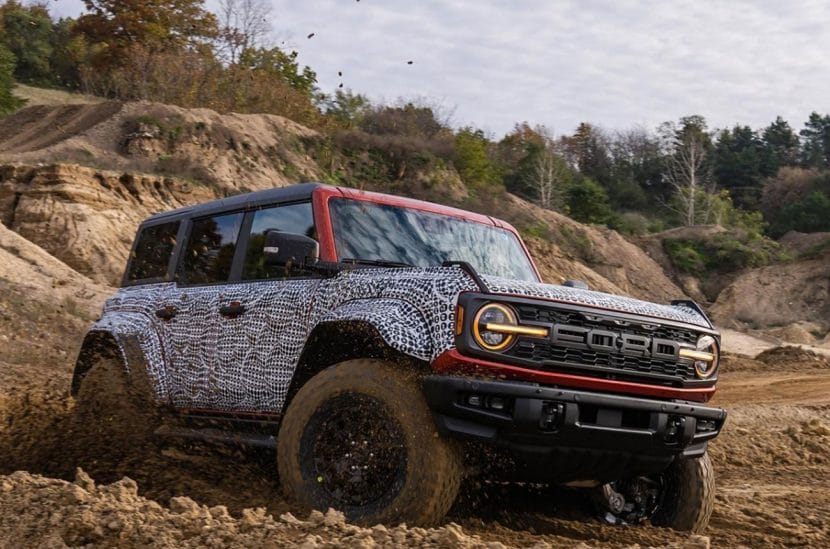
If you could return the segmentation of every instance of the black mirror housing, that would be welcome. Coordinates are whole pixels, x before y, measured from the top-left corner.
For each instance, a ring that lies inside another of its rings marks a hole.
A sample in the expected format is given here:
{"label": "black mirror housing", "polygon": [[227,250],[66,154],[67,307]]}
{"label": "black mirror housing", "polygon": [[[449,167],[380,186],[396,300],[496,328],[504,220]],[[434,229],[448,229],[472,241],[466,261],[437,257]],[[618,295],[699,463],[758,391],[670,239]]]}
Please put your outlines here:
{"label": "black mirror housing", "polygon": [[317,262],[319,255],[319,243],[310,237],[300,234],[288,233],[270,229],[265,232],[263,252],[264,265],[268,267],[301,268],[312,265]]}

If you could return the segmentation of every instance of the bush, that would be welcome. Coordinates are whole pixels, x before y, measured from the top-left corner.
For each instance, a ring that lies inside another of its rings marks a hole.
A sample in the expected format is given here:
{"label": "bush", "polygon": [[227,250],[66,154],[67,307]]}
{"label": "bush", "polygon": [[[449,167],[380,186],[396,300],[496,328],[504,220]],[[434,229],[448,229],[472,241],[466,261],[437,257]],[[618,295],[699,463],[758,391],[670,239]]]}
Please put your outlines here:
{"label": "bush", "polygon": [[582,177],[571,183],[566,192],[566,200],[568,213],[573,219],[587,223],[602,224],[609,223],[615,217],[610,206],[607,192],[603,187],[588,177]]}
{"label": "bush", "polygon": [[653,222],[643,214],[636,212],[624,212],[614,218],[609,225],[611,228],[621,233],[631,235],[643,235],[649,232]]}
{"label": "bush", "polygon": [[673,264],[679,271],[699,276],[714,273],[727,273],[749,268],[760,267],[786,258],[778,243],[765,237],[745,231],[732,231],[728,233],[720,234],[708,239],[667,239],[663,241],[663,247]]}
{"label": "bush", "polygon": [[698,250],[696,241],[690,241],[678,239],[663,240],[664,250],[668,255],[676,269],[682,272],[693,274],[702,274],[706,269],[706,263],[704,255]]}

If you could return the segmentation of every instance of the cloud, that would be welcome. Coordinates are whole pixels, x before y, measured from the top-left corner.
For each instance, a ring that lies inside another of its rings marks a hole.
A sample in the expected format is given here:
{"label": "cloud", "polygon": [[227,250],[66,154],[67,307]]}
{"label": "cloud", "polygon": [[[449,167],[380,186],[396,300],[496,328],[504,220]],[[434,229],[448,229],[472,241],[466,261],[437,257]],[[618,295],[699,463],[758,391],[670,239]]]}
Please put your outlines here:
{"label": "cloud", "polygon": [[[830,35],[822,26],[830,17],[830,4],[819,1],[748,1],[526,0],[519,2],[483,0],[305,0],[272,0],[275,7],[275,30],[300,52],[299,60],[316,70],[322,90],[333,91],[340,84],[376,99],[393,100],[400,97],[432,97],[455,109],[454,123],[469,124],[497,133],[507,132],[516,122],[542,123],[561,133],[570,132],[582,120],[617,129],[639,124],[651,126],[689,114],[703,114],[714,128],[741,123],[760,128],[780,114],[798,127],[811,111],[830,112],[830,73],[825,52],[830,50]],[[82,8],[79,0],[57,0],[57,11]]]}

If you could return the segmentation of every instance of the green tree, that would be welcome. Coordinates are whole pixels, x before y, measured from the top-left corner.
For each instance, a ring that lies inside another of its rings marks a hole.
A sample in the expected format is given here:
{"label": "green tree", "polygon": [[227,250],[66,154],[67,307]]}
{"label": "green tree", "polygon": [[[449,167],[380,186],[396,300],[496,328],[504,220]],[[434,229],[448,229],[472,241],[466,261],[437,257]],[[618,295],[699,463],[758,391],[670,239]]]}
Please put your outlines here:
{"label": "green tree", "polygon": [[576,166],[580,173],[606,186],[611,178],[611,160],[608,143],[608,137],[602,130],[588,123],[579,123],[575,132],[572,136],[565,138],[564,147],[570,163]]}
{"label": "green tree", "polygon": [[89,45],[84,35],[76,31],[76,20],[69,18],[62,18],[54,24],[50,41],[52,50],[49,60],[50,69],[54,83],[77,90],[81,83],[81,77],[80,70],[84,63],[88,60],[90,53]]}
{"label": "green tree", "polygon": [[799,162],[800,143],[799,138],[786,120],[779,116],[772,123],[763,130],[762,137],[764,148],[763,171],[768,175],[774,175],[781,166],[797,166]]}
{"label": "green tree", "polygon": [[85,35],[87,39],[95,48],[95,64],[100,67],[117,66],[124,52],[132,46],[140,45],[149,51],[174,50],[186,47],[204,48],[207,40],[218,35],[216,16],[204,9],[204,0],[83,0],[88,11],[78,19],[77,31]]}
{"label": "green tree", "polygon": [[589,178],[583,176],[572,182],[566,193],[568,212],[572,218],[585,223],[606,224],[613,220],[614,215],[610,206],[607,192],[601,185]]}
{"label": "green tree", "polygon": [[0,44],[0,116],[3,116],[15,110],[21,106],[23,102],[13,95],[14,80],[13,76],[15,61],[13,54],[2,44]]}
{"label": "green tree", "polygon": [[784,167],[774,178],[770,178],[765,187],[762,205],[764,215],[769,223],[769,233],[774,237],[778,237],[793,229],[802,232],[830,231],[830,172],[812,169],[790,168]]}
{"label": "green tree", "polygon": [[468,127],[462,129],[456,134],[454,164],[465,184],[470,186],[493,185],[500,181],[499,169],[489,156],[488,150],[490,142],[481,130],[475,130]]}
{"label": "green tree", "polygon": [[802,139],[802,163],[805,167],[824,168],[830,167],[830,116],[822,116],[816,112],[812,112],[804,128],[800,132]]}
{"label": "green tree", "polygon": [[663,161],[659,140],[645,129],[639,127],[623,132],[616,132],[611,138],[609,148],[611,159],[611,172],[607,188],[612,206],[616,209],[645,211],[658,204],[660,197],[659,192],[662,181]]}
{"label": "green tree", "polygon": [[515,125],[512,131],[504,136],[495,147],[495,156],[502,169],[503,177],[503,183],[509,192],[531,199],[536,198],[536,190],[532,183],[532,177],[534,158],[538,156],[545,147],[545,139],[541,132],[541,128],[532,128],[526,121]]}
{"label": "green tree", "polygon": [[52,51],[52,46],[50,41],[52,32],[52,22],[47,10],[43,5],[23,6],[15,0],[9,0],[0,9],[0,16],[2,20],[2,38],[0,38],[16,58],[15,77],[20,81],[37,84],[48,84],[53,80],[49,62]]}
{"label": "green tree", "polygon": [[738,207],[746,209],[757,209],[759,202],[764,178],[773,174],[765,173],[763,161],[764,154],[762,141],[749,126],[736,126],[731,130],[727,129],[720,132],[716,141],[713,152],[713,172],[716,183],[722,189],[729,190],[732,199]]}
{"label": "green tree", "polygon": [[338,89],[333,96],[324,96],[321,101],[326,114],[336,120],[343,126],[349,129],[355,128],[361,125],[363,121],[372,108],[371,103],[365,95],[353,93],[351,90],[342,90]]}
{"label": "green tree", "polygon": [[277,47],[272,48],[251,48],[244,51],[240,57],[239,66],[252,71],[262,72],[267,75],[277,76],[281,78],[296,90],[310,97],[315,89],[317,81],[316,73],[307,66],[301,68],[296,60],[297,52],[286,53]]}

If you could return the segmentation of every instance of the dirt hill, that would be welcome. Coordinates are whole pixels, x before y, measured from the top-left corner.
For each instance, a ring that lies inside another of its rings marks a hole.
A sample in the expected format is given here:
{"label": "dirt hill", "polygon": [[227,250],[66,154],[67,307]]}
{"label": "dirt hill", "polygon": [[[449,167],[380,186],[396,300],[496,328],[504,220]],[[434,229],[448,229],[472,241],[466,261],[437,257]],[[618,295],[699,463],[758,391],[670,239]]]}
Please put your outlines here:
{"label": "dirt hill", "polygon": [[315,138],[315,132],[280,116],[264,115],[219,114],[209,109],[185,109],[174,106],[143,102],[133,103],[105,102],[96,104],[38,105],[22,109],[0,121],[0,162],[33,165],[48,163],[74,163],[108,170],[174,175],[229,192],[259,189],[265,186],[281,186],[301,180],[319,179],[320,172],[307,153],[303,140]]}
{"label": "dirt hill", "polygon": [[716,322],[726,327],[749,329],[765,329],[779,334],[782,338],[800,343],[812,343],[817,339],[824,338],[830,328],[830,249],[816,258],[789,262],[751,270],[742,274],[721,292],[711,311]]}
{"label": "dirt hill", "polygon": [[[189,110],[161,104],[108,102],[96,104],[32,106],[0,121],[0,165],[0,206],[0,219],[9,228],[48,251],[84,275],[101,283],[116,284],[122,273],[127,250],[139,221],[151,213],[220,196],[309,180],[325,180],[325,170],[310,153],[319,149],[319,136],[311,130],[276,115],[222,115],[206,109]],[[542,227],[547,236],[527,238],[546,280],[557,283],[570,278],[585,279],[593,288],[661,301],[679,297],[684,293],[664,275],[662,269],[636,246],[612,231],[586,226],[554,212],[547,211],[508,194],[498,206],[502,216],[520,226]],[[464,192],[435,190],[446,201],[463,206]],[[419,187],[392,188],[396,192],[426,199],[434,198]]]}

